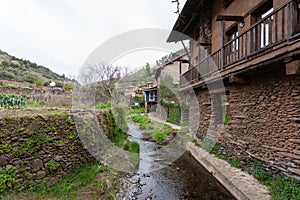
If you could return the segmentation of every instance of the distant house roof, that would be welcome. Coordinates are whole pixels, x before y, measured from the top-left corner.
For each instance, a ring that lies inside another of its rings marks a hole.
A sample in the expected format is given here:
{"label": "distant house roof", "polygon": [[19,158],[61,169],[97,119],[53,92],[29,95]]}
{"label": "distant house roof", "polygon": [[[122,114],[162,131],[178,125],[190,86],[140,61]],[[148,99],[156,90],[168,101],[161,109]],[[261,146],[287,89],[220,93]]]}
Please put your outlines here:
{"label": "distant house roof", "polygon": [[198,22],[200,17],[201,12],[199,10],[204,3],[208,1],[209,0],[187,0],[172,30],[173,30],[170,34],[167,40],[167,42],[177,42],[183,40],[190,39],[188,38],[193,38],[192,31],[194,30],[192,30]]}
{"label": "distant house roof", "polygon": [[170,61],[167,62],[159,66],[156,71],[155,78],[156,79],[160,76],[161,70],[162,69],[166,66],[172,64],[177,61],[179,61],[190,62],[187,60],[183,60],[181,59],[189,53],[186,53],[181,55],[177,57],[176,57]]}
{"label": "distant house roof", "polygon": [[144,88],[144,92],[152,91],[157,90],[157,86],[154,87],[145,89]]}

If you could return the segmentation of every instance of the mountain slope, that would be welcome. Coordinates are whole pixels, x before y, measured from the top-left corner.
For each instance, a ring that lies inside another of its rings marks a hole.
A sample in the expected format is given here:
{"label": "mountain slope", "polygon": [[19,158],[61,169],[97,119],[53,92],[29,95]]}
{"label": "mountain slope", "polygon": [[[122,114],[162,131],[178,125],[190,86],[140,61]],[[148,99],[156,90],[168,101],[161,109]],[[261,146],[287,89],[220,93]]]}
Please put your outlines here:
{"label": "mountain slope", "polygon": [[7,53],[0,50],[0,79],[4,80],[8,80],[22,82],[35,83],[39,82],[43,82],[44,85],[47,85],[50,81],[54,81],[60,85],[64,80],[64,76],[58,75],[58,74],[43,66],[40,66],[27,60],[20,59],[8,54]]}

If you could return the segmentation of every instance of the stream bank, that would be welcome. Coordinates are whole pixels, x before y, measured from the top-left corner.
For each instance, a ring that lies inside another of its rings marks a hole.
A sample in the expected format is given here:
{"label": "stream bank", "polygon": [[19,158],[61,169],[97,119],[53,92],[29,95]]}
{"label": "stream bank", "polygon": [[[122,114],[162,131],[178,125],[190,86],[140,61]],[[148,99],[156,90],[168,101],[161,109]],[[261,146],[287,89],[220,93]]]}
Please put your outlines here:
{"label": "stream bank", "polygon": [[[161,147],[153,142],[143,140],[144,136],[135,124],[128,123],[129,131],[128,130],[129,140],[138,142],[140,145],[140,160],[138,172],[129,174],[124,179],[124,184],[120,191],[117,195],[117,199],[122,199],[126,200],[135,199],[162,199],[166,200],[185,199],[204,199],[225,200],[235,199],[230,193],[199,164],[190,154],[186,153],[182,154],[176,161],[158,169],[155,168],[157,163],[162,161],[156,157],[151,152],[159,150]],[[155,169],[152,172],[151,169]]]}

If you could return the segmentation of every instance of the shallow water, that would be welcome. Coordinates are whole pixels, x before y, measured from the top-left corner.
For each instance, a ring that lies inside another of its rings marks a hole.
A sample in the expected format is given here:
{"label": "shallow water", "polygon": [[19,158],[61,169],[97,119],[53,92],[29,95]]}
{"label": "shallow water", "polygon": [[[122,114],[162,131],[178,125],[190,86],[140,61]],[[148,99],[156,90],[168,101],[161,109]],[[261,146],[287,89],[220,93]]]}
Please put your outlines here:
{"label": "shallow water", "polygon": [[[199,200],[203,199],[208,200],[208,199],[217,200],[226,200],[235,199],[232,195],[201,166],[194,158],[187,153],[182,154],[175,162],[168,162],[168,164],[162,167],[161,163],[163,159],[158,158],[156,154],[150,153],[159,149],[159,146],[152,142],[143,140],[144,134],[134,125],[129,123],[129,139],[138,142],[140,145],[140,160],[139,169],[136,173],[128,174],[126,178],[124,178],[124,185],[121,189],[120,193],[117,195],[117,199],[124,199],[128,200],[133,199],[161,199],[165,200],[188,199],[192,200],[196,199]],[[156,168],[158,170],[151,171]]]}

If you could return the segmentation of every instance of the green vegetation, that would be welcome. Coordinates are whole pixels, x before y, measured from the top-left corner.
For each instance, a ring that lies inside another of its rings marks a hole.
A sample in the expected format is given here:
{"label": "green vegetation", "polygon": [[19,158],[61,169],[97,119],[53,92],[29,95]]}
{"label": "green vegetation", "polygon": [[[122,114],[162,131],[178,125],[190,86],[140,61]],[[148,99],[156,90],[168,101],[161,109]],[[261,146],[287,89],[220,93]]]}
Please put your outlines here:
{"label": "green vegetation", "polygon": [[139,107],[143,108],[144,106],[144,96],[142,95],[136,95],[135,97],[134,95],[134,99],[133,97],[134,102],[138,103],[138,106],[137,107],[133,106],[131,107],[134,108],[141,108]]}
{"label": "green vegetation", "polygon": [[151,68],[149,63],[146,63],[145,70],[145,72],[147,76],[151,76]]}
{"label": "green vegetation", "polygon": [[190,134],[188,134],[188,133],[184,135],[184,139],[185,138],[194,143],[194,145],[200,147],[201,146],[197,141],[197,140],[193,138]]}
{"label": "green vegetation", "polygon": [[226,116],[222,118],[223,125],[224,123],[225,125],[229,123],[231,118],[229,117],[231,116]]}
{"label": "green vegetation", "polygon": [[51,159],[51,160],[47,162],[46,166],[52,171],[53,171],[57,170],[60,165],[60,164]]}
{"label": "green vegetation", "polygon": [[109,103],[100,103],[95,106],[95,109],[105,109],[112,108],[113,105],[112,102],[107,102]]}
{"label": "green vegetation", "polygon": [[261,165],[255,163],[252,167],[252,175],[258,180],[262,183],[266,183],[268,182],[270,178],[268,174],[266,172]]}
{"label": "green vegetation", "polygon": [[17,183],[17,177],[18,169],[17,171],[16,167],[11,167],[7,169],[6,170],[1,167],[0,168],[0,198],[2,198],[2,195],[9,189],[11,189],[15,187]]}
{"label": "green vegetation", "polygon": [[19,88],[19,86],[11,84],[9,84],[4,87],[11,89],[15,89]]}
{"label": "green vegetation", "polygon": [[130,118],[133,122],[138,123],[139,123],[139,127],[144,131],[145,135],[150,136],[157,142],[160,144],[162,144],[165,140],[167,137],[167,135],[176,134],[177,132],[178,131],[174,129],[168,125],[156,122],[153,122],[148,118],[139,114],[137,115],[135,115]]}
{"label": "green vegetation", "polygon": [[38,107],[46,105],[46,102],[41,100],[38,101],[28,100],[26,103],[27,106],[32,107]]}
{"label": "green vegetation", "polygon": [[213,148],[211,140],[207,138],[205,138],[202,142],[202,148],[206,150],[207,152],[211,152]]}
{"label": "green vegetation", "polygon": [[127,119],[128,107],[126,105],[118,104],[113,107],[113,114],[117,124],[118,124],[121,129],[125,132],[127,132],[128,128],[127,123]]}
{"label": "green vegetation", "polygon": [[133,108],[129,110],[128,109],[128,114],[137,114],[144,113],[145,109],[143,108],[137,107],[139,108]]}
{"label": "green vegetation", "polygon": [[[300,181],[294,180],[295,179],[279,176],[271,177],[263,168],[260,164],[254,163],[252,163],[252,175],[261,183],[269,187],[271,193],[272,199],[273,200],[299,200],[300,198]],[[210,152],[220,159],[227,160],[232,167],[241,168],[242,168],[242,166],[239,162],[232,158],[227,158],[229,157],[225,155],[221,155],[219,151],[220,144],[216,144],[215,146]]]}
{"label": "green vegetation", "polygon": [[167,75],[168,76],[165,76],[159,87],[160,92],[159,93],[159,97],[161,106],[165,107],[168,112],[167,117],[167,121],[175,124],[179,125],[181,121],[181,114],[182,109],[186,107],[184,104],[180,103],[179,104],[177,99],[179,96],[179,87],[173,83],[173,79],[171,76]]}
{"label": "green vegetation", "polygon": [[38,88],[42,88],[44,85],[44,80],[42,79],[37,79],[35,82],[36,87]]}
{"label": "green vegetation", "polygon": [[[1,67],[0,72],[0,79],[10,80],[14,81],[31,83],[36,84],[37,87],[40,87],[44,85],[44,82],[55,81],[57,84],[57,86],[62,84],[64,80],[64,77],[57,74],[53,72],[47,68],[43,66],[40,66],[35,63],[30,62],[30,61],[17,58],[6,53],[7,52],[0,51],[0,55],[2,55],[2,58],[0,58]],[[4,87],[7,87],[12,88],[16,88],[16,86],[10,85]],[[6,61],[6,60],[10,60],[11,61]]]}
{"label": "green vegetation", "polygon": [[285,200],[283,199],[290,200],[299,200],[300,198],[300,181],[297,181],[291,178],[284,177],[280,176],[270,177],[266,172],[261,165],[257,164],[254,164],[252,170],[252,175],[257,179],[263,184],[268,186],[271,192],[272,200]]}
{"label": "green vegetation", "polygon": [[234,159],[229,159],[228,161],[231,166],[237,168],[242,168],[242,167],[241,163],[240,163]]}
{"label": "green vegetation", "polygon": [[166,138],[166,134],[163,132],[156,131],[154,132],[153,133],[153,134],[155,138],[155,139],[160,145]]}
{"label": "green vegetation", "polygon": [[[86,164],[81,167],[76,167],[72,168],[69,174],[64,177],[56,184],[52,186],[48,186],[47,183],[49,181],[46,177],[42,182],[29,187],[27,190],[20,193],[6,194],[4,199],[17,199],[20,197],[28,196],[30,200],[31,199],[65,199],[86,198],[86,196],[95,196],[95,198],[108,199],[114,199],[115,195],[115,191],[119,188],[121,182],[116,180],[118,174],[111,170],[107,168],[96,163],[89,163],[91,164]],[[95,177],[99,176],[99,178]]]}
{"label": "green vegetation", "polygon": [[0,95],[0,108],[20,108],[26,105],[24,104],[26,103],[23,95],[21,95],[17,97],[13,95],[1,94]]}
{"label": "green vegetation", "polygon": [[170,108],[169,106],[169,111],[167,121],[168,121],[175,124],[180,125],[181,115],[181,108],[177,106],[176,107],[171,106]]}
{"label": "green vegetation", "polygon": [[64,85],[64,90],[67,92],[71,92],[73,89],[73,87],[68,85],[66,85],[65,87]]}
{"label": "green vegetation", "polygon": [[132,143],[132,141],[128,141],[124,146],[123,149],[130,152],[135,153],[139,153],[140,149],[140,147],[138,143],[133,141]]}
{"label": "green vegetation", "polygon": [[135,115],[131,117],[131,120],[136,123],[145,124],[147,123],[148,125],[150,123],[150,119],[146,117],[139,114],[137,115]]}

